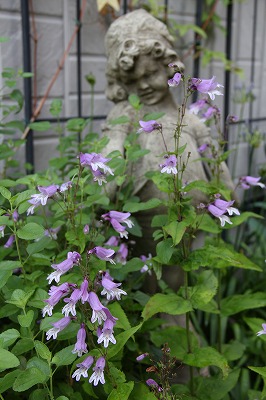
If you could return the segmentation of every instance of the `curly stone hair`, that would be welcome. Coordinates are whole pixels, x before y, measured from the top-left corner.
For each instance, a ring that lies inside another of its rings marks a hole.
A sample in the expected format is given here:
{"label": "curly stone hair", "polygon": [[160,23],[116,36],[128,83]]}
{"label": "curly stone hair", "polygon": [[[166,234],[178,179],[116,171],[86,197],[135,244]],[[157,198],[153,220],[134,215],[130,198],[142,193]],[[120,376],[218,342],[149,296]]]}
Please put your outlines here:
{"label": "curly stone hair", "polygon": [[[133,70],[137,58],[141,55],[150,55],[153,59],[162,60],[163,65],[167,67],[169,63],[176,63],[182,71],[184,67],[173,47],[174,39],[170,34],[165,24],[152,16],[142,8],[120,17],[113,22],[106,34],[105,40],[105,44],[107,59],[107,67],[106,69],[107,83],[106,95],[108,99],[116,103],[128,99],[128,94],[126,88],[121,79],[122,76],[125,76]],[[169,68],[169,77],[173,74]]]}

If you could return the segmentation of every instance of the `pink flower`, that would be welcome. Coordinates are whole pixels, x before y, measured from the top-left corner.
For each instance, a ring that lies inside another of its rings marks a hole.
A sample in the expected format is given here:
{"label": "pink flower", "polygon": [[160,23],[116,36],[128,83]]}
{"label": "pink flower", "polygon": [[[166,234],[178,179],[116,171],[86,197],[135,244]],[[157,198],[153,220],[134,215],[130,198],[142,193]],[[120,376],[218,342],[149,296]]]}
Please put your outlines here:
{"label": "pink flower", "polygon": [[52,336],[54,340],[55,339],[56,339],[59,332],[63,330],[71,321],[71,317],[65,317],[59,320],[54,323],[52,323],[53,327],[54,328],[52,328],[46,332],[47,340],[49,340]]}
{"label": "pink flower", "polygon": [[215,200],[214,205],[220,209],[223,210],[227,211],[230,216],[234,214],[239,215],[240,215],[240,213],[238,209],[231,206],[233,205],[235,201],[233,200],[228,202],[224,200],[220,199],[216,199],[218,200]]}
{"label": "pink flower", "polygon": [[115,251],[111,249],[106,249],[102,247],[98,246],[95,247],[87,252],[89,254],[95,254],[99,259],[103,260],[108,261],[113,264],[115,264],[115,262],[111,257],[114,255]]}
{"label": "pink flower", "polygon": [[181,74],[177,72],[177,73],[174,74],[173,78],[172,78],[168,80],[168,84],[170,87],[174,87],[178,86],[181,80],[182,76]]}
{"label": "pink flower", "polygon": [[79,357],[81,357],[83,353],[87,353],[88,352],[87,347],[87,345],[85,341],[86,339],[86,334],[85,325],[83,322],[80,326],[80,328],[77,334],[77,341],[73,350],[72,351],[73,354],[77,353]]}
{"label": "pink flower", "polygon": [[76,381],[79,381],[81,376],[82,376],[85,378],[89,377],[87,372],[93,363],[94,360],[92,356],[88,356],[88,357],[84,359],[81,363],[77,364],[78,369],[73,373],[72,378],[76,378]]}
{"label": "pink flower", "polygon": [[96,364],[92,371],[94,371],[89,380],[89,383],[92,383],[93,381],[93,385],[96,386],[99,382],[99,381],[103,384],[105,383],[104,372],[105,363],[105,359],[104,357],[100,357],[96,362]]}
{"label": "pink flower", "polygon": [[211,204],[207,207],[209,212],[214,216],[220,219],[221,223],[221,226],[224,227],[225,223],[232,224],[232,222],[228,216],[224,215],[226,212],[226,210],[222,210],[214,205],[212,204]]}
{"label": "pink flower", "polygon": [[75,289],[72,293],[70,297],[71,298],[69,298],[64,299],[64,302],[68,303],[63,307],[62,312],[65,316],[67,316],[71,313],[74,316],[76,316],[76,309],[75,307],[77,302],[80,300],[81,296],[82,293],[81,293],[80,289]]}
{"label": "pink flower", "polygon": [[216,88],[222,87],[224,87],[215,81],[216,76],[214,76],[210,79],[191,78],[191,86],[190,86],[192,90],[196,90],[204,94],[208,94],[211,99],[213,100],[215,99],[215,95],[224,95]]}
{"label": "pink flower", "polygon": [[95,323],[97,320],[99,325],[100,324],[107,319],[107,315],[109,311],[107,308],[102,305],[96,293],[92,292],[89,293],[88,301],[93,311],[91,319],[91,323]]}
{"label": "pink flower", "polygon": [[177,174],[177,169],[176,167],[177,163],[177,159],[175,155],[165,156],[165,160],[164,164],[160,164],[161,169],[161,173],[174,174],[174,175]]}
{"label": "pink flower", "polygon": [[47,303],[49,303],[43,308],[42,312],[42,314],[43,318],[47,313],[50,316],[52,316],[53,307],[65,296],[67,295],[72,287],[75,287],[75,285],[67,283],[63,283],[62,285],[58,286],[52,286],[48,294],[50,295],[49,299],[45,300],[42,300]]}
{"label": "pink flower", "polygon": [[105,273],[104,275],[101,282],[103,289],[101,293],[101,295],[106,295],[108,301],[113,299],[116,298],[117,300],[121,300],[121,294],[127,295],[127,293],[121,289],[119,289],[119,286],[121,286],[121,283],[114,283]]}
{"label": "pink flower", "polygon": [[162,392],[163,390],[158,384],[155,380],[151,379],[148,379],[146,382],[147,385],[155,388],[159,391],[157,392]]}
{"label": "pink flower", "polygon": [[263,330],[262,330],[258,332],[257,331],[257,336],[259,336],[265,334],[266,334],[266,323],[263,323],[262,326]]}
{"label": "pink flower", "polygon": [[263,182],[259,182],[261,179],[261,177],[260,177],[245,176],[241,177],[239,181],[241,185],[242,188],[246,190],[247,189],[248,189],[252,186],[260,186],[261,188],[265,188],[265,184],[261,183]]}
{"label": "pink flower", "polygon": [[[103,170],[104,173],[109,173],[110,175],[114,175],[113,172],[110,167],[109,167],[105,164],[112,159],[110,158],[104,158],[101,154],[93,153],[80,153],[79,157],[81,166],[86,166],[90,167],[93,173],[96,171]],[[93,175],[96,176],[98,175]]]}
{"label": "pink flower", "polygon": [[49,283],[50,284],[54,279],[57,283],[60,281],[60,277],[75,265],[78,265],[81,258],[80,254],[74,251],[75,252],[68,252],[67,259],[58,264],[52,264],[51,267],[57,271],[50,273],[47,278]]}
{"label": "pink flower", "polygon": [[8,248],[12,247],[13,244],[15,240],[15,235],[10,235],[9,239],[7,241],[4,245],[4,248]]}
{"label": "pink flower", "polygon": [[144,353],[142,354],[137,357],[136,356],[136,361],[141,361],[150,354],[148,353]]}
{"label": "pink flower", "polygon": [[56,194],[59,189],[59,185],[51,185],[47,186],[38,186],[38,190],[41,192],[38,194],[31,195],[31,199],[27,201],[32,205],[28,208],[27,213],[27,215],[32,214],[34,213],[34,209],[40,205],[46,205],[48,198],[52,197]]}
{"label": "pink flower", "polygon": [[99,344],[103,342],[104,342],[104,347],[107,348],[110,342],[114,344],[116,344],[116,339],[114,338],[113,331],[114,333],[113,328],[115,324],[115,322],[111,320],[108,319],[104,322],[103,329],[100,329],[99,334],[99,336],[97,342]]}
{"label": "pink flower", "polygon": [[138,133],[144,132],[149,133],[157,129],[161,129],[162,126],[156,121],[155,120],[145,121],[140,120],[139,123],[141,127],[137,132]]}
{"label": "pink flower", "polygon": [[128,233],[122,223],[124,223],[130,228],[134,225],[132,221],[128,219],[131,214],[130,213],[126,213],[115,211],[110,211],[107,213],[102,215],[102,218],[107,221],[110,221],[111,224],[115,230],[119,233],[121,238],[123,237],[128,238]]}
{"label": "pink flower", "polygon": [[205,99],[200,99],[190,105],[189,108],[190,112],[197,115],[199,112],[201,110],[206,106],[207,102],[207,100]]}
{"label": "pink flower", "polygon": [[121,243],[121,244],[117,252],[115,258],[116,256],[116,261],[124,265],[125,264],[126,264],[128,253],[128,247],[125,243]]}
{"label": "pink flower", "polygon": [[209,146],[209,144],[207,143],[202,144],[198,149],[197,149],[199,153],[202,153],[206,151]]}

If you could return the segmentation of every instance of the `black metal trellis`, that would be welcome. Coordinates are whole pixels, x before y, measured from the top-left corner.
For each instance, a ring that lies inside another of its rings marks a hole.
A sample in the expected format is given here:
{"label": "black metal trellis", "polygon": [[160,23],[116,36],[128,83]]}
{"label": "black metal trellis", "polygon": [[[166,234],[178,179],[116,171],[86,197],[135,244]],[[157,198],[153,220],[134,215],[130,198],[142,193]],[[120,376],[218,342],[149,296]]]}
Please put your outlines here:
{"label": "black metal trellis", "polygon": [[[31,72],[31,55],[30,32],[30,15],[29,11],[28,0],[21,0],[21,8],[23,48],[23,70],[26,72]],[[80,28],[78,31],[76,40],[77,50],[76,58],[77,60],[77,117],[82,117],[82,72],[81,57],[82,51],[81,34],[82,24],[79,19],[80,13],[80,0],[76,0],[76,15],[77,23]],[[225,53],[228,60],[231,60],[232,27],[233,25],[233,2],[231,1],[227,6],[226,30],[227,30]],[[257,0],[253,0],[254,4],[253,27],[252,40],[251,69],[251,82],[254,82],[255,68],[256,40],[257,14],[257,9],[258,5]],[[25,118],[26,124],[29,123],[32,113],[32,103],[31,78],[26,78],[24,82],[25,112]],[[225,71],[225,84],[224,107],[224,114],[226,118],[230,111],[230,71]],[[33,144],[34,138],[34,134],[30,131],[27,137],[26,148],[26,162],[31,164],[34,169],[34,148]],[[195,7],[195,24],[201,26],[202,22],[203,0],[196,0]],[[248,120],[251,128],[252,122],[258,122],[265,121],[266,118],[253,118],[253,105],[251,101],[249,108],[249,116]],[[196,78],[200,76],[200,58],[198,57],[194,60],[193,74]],[[128,0],[122,0],[122,10],[124,14],[128,12]],[[164,0],[165,16],[168,14],[168,0]],[[200,44],[200,38],[195,34],[195,49]],[[45,120],[53,123],[59,121],[55,118],[45,118]],[[102,116],[92,116],[96,120],[102,120],[107,117],[104,115]],[[61,123],[69,120],[69,117],[60,118]],[[43,121],[40,117],[37,121]],[[33,172],[32,168],[27,172]],[[239,124],[245,121],[238,121]]]}

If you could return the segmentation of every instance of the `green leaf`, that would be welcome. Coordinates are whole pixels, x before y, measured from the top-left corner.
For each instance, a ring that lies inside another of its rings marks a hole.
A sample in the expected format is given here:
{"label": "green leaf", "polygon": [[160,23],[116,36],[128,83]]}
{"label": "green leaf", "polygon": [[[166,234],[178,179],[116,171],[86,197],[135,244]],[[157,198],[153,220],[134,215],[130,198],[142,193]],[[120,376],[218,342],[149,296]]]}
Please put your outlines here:
{"label": "green leaf", "polygon": [[47,247],[52,241],[53,240],[49,237],[46,236],[42,238],[36,242],[32,243],[27,246],[26,250],[29,255],[30,256],[34,254],[38,253],[47,248]]}
{"label": "green leaf", "polygon": [[212,365],[219,367],[222,371],[224,377],[228,376],[229,371],[229,367],[226,358],[219,353],[218,351],[211,347],[203,347],[201,348],[197,348],[191,353],[186,354],[183,359],[183,362],[191,366],[202,368]]}
{"label": "green leaf", "polygon": [[261,215],[251,212],[243,212],[238,216],[232,217],[230,218],[233,223],[233,225],[229,226],[225,225],[224,227],[225,229],[229,229],[235,226],[239,226],[241,224],[249,218],[253,217],[254,218],[264,219],[265,218]]}
{"label": "green leaf", "polygon": [[75,118],[68,120],[68,121],[66,125],[67,130],[71,132],[80,132],[85,128],[87,121],[85,119],[81,118]]}
{"label": "green leaf", "polygon": [[196,389],[196,393],[197,399],[202,400],[226,400],[226,394],[230,392],[236,385],[239,379],[240,369],[237,369],[229,373],[227,379],[222,379],[221,376],[205,377],[201,377],[197,378],[198,384]]}
{"label": "green leaf", "polygon": [[[186,329],[180,326],[172,326],[170,327],[163,328],[157,331],[153,330],[151,332],[151,339],[154,344],[158,348],[167,343],[171,351],[171,356],[176,358],[182,361],[184,357],[188,352],[188,345],[187,334]],[[199,347],[198,338],[192,333],[194,332],[189,332],[191,350],[193,353],[195,349]]]}
{"label": "green leaf", "polygon": [[33,295],[34,291],[34,290],[27,293],[21,289],[15,289],[11,296],[10,300],[6,300],[6,303],[13,304],[20,308],[22,308],[24,309],[30,297]]}
{"label": "green leaf", "polygon": [[60,114],[62,110],[62,100],[60,99],[54,99],[51,103],[49,111],[50,111],[51,115],[55,116],[53,117],[58,117]]}
{"label": "green leaf", "polygon": [[51,353],[46,345],[40,341],[35,340],[34,342],[34,346],[38,355],[42,358],[46,360],[50,361],[51,359],[52,354]]}
{"label": "green leaf", "polygon": [[40,122],[33,122],[29,124],[29,128],[35,131],[49,131],[47,130],[51,129],[51,123],[48,121],[44,121]]}
{"label": "green leaf", "polygon": [[216,234],[220,232],[221,231],[221,227],[216,223],[218,222],[209,216],[211,215],[205,214],[198,216],[198,217],[194,225],[194,227],[198,227],[198,229],[203,231]]}
{"label": "green leaf", "polygon": [[266,379],[266,367],[258,367],[248,366],[249,369],[257,373],[261,376]]}
{"label": "green leaf", "polygon": [[19,360],[15,355],[8,351],[2,348],[0,348],[0,370],[4,371],[5,370],[9,368],[13,368],[18,366],[20,364]]}
{"label": "green leaf", "polygon": [[72,364],[77,357],[77,353],[73,354],[72,351],[74,348],[74,344],[63,349],[54,355],[51,362],[54,364],[56,364],[57,367],[64,365],[68,365]]}
{"label": "green leaf", "polygon": [[14,89],[10,94],[10,98],[18,103],[18,108],[15,113],[17,113],[16,114],[20,112],[23,106],[24,100],[24,98],[22,92],[18,89]]}
{"label": "green leaf", "polygon": [[125,203],[123,207],[123,211],[131,212],[132,213],[136,212],[151,209],[160,206],[162,203],[162,201],[158,199],[154,198],[152,199],[151,199],[146,202],[131,202]]}
{"label": "green leaf", "polygon": [[155,215],[152,220],[151,227],[160,227],[160,228],[165,225],[167,224],[168,220],[168,216],[165,214],[161,214],[159,215]]}
{"label": "green leaf", "polygon": [[27,368],[30,368],[34,367],[38,369],[43,372],[46,376],[48,378],[51,374],[50,366],[49,366],[48,362],[36,356],[33,356],[27,363]]}
{"label": "green leaf", "polygon": [[175,294],[156,294],[150,298],[144,308],[142,313],[142,317],[146,320],[150,318],[155,314],[161,312],[173,315],[178,315],[183,314],[189,311],[192,311],[192,307],[190,302]]}
{"label": "green leaf", "polygon": [[3,186],[0,186],[0,193],[5,199],[9,200],[11,197],[11,192]]}
{"label": "green leaf", "polygon": [[208,271],[204,271],[197,276],[197,281],[196,285],[192,287],[190,298],[190,302],[191,301],[194,308],[200,308],[201,306],[206,304],[210,302],[211,300],[215,295],[217,291],[218,285],[218,281],[216,277],[213,272],[214,271],[209,270]]}
{"label": "green leaf", "polygon": [[168,238],[158,243],[156,247],[156,251],[157,255],[156,259],[159,259],[156,261],[158,261],[163,264],[167,264],[171,258],[172,255],[174,251],[173,243],[172,239]]}
{"label": "green leaf", "polygon": [[122,328],[123,330],[127,330],[131,328],[131,326],[129,322],[126,314],[119,303],[117,302],[113,302],[115,303],[110,303],[108,306],[108,308],[112,315],[119,319],[118,320],[116,324],[116,328]]}
{"label": "green leaf", "polygon": [[13,271],[13,270],[21,267],[21,263],[18,261],[7,260],[5,261],[1,261],[0,264],[0,270],[3,271]]}
{"label": "green leaf", "polygon": [[22,338],[24,339],[21,339],[13,346],[12,351],[14,355],[18,356],[27,352],[33,349],[34,345],[34,343],[32,339],[26,338]]}
{"label": "green leaf", "polygon": [[126,400],[128,399],[130,394],[132,391],[134,386],[134,382],[132,381],[130,382],[124,383],[120,383],[118,387],[115,389],[113,389],[107,399],[110,400]]}
{"label": "green leaf", "polygon": [[6,391],[7,389],[11,388],[16,378],[20,372],[21,371],[17,369],[7,374],[2,378],[0,380],[0,393],[2,393]]}
{"label": "green leaf", "polygon": [[128,123],[130,122],[130,118],[127,116],[123,115],[115,119],[112,119],[110,122],[111,125],[116,125]]}
{"label": "green leaf", "polygon": [[166,114],[163,112],[152,112],[154,113],[145,114],[145,116],[143,118],[144,121],[156,120],[164,116]]}
{"label": "green leaf", "polygon": [[[31,195],[36,193],[36,189],[28,189],[30,190],[26,190],[19,193],[12,197],[14,198],[11,199],[15,199],[15,205],[18,206],[23,202],[30,199]],[[27,203],[29,208],[30,204],[30,203]]]}
{"label": "green leaf", "polygon": [[21,372],[16,379],[13,385],[13,390],[17,392],[22,392],[30,388],[35,385],[40,383],[44,383],[47,379],[45,374],[41,371],[38,369],[34,367],[32,367]]}
{"label": "green leaf", "polygon": [[229,316],[245,310],[264,307],[266,306],[266,293],[262,292],[255,293],[250,293],[230,296],[221,300],[221,314],[224,316]]}
{"label": "green leaf", "polygon": [[130,104],[134,109],[139,110],[141,108],[140,99],[136,94],[130,94],[128,98],[128,100]]}
{"label": "green leaf", "polygon": [[32,222],[31,222],[21,227],[23,228],[18,229],[17,234],[20,239],[27,240],[32,240],[40,238],[44,236],[44,228],[40,225],[36,223]]}
{"label": "green leaf", "polygon": [[232,341],[228,344],[223,344],[222,347],[222,353],[225,358],[229,361],[234,361],[240,359],[243,355],[245,351],[246,347],[243,343],[237,341],[237,340],[233,340],[235,341]]}
{"label": "green leaf", "polygon": [[0,340],[2,343],[2,347],[5,348],[9,347],[11,345],[20,337],[20,333],[15,329],[9,329],[0,334]]}
{"label": "green leaf", "polygon": [[135,332],[136,332],[141,328],[142,324],[142,323],[125,331],[121,333],[116,336],[116,345],[112,346],[113,347],[108,347],[108,351],[107,356],[108,354],[108,359],[110,359],[116,355],[122,348],[131,336],[133,336]]}
{"label": "green leaf", "polygon": [[46,389],[37,389],[31,392],[29,399],[30,400],[47,400],[49,398],[49,394],[48,389],[44,388]]}
{"label": "green leaf", "polygon": [[130,400],[156,400],[157,398],[150,390],[146,384],[135,382],[134,385],[134,387],[132,391],[130,396]]}
{"label": "green leaf", "polygon": [[26,314],[27,315],[18,315],[18,321],[21,327],[27,328],[30,327],[31,324],[34,316],[34,312],[33,310],[29,310]]}
{"label": "green leaf", "polygon": [[169,235],[172,237],[173,243],[176,246],[182,239],[183,235],[184,235],[188,224],[187,221],[183,221],[179,222],[177,221],[173,221],[168,225],[164,226],[163,228],[167,233]]}

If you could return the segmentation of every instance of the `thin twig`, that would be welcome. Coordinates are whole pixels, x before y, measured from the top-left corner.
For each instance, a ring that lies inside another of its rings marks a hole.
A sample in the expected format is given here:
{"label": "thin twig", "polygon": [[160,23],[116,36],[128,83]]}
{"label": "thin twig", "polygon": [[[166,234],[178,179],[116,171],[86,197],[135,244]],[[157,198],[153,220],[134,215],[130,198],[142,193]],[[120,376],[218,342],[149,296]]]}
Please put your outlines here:
{"label": "thin twig", "polygon": [[[69,53],[72,45],[81,26],[82,21],[84,16],[87,0],[83,0],[82,3],[81,11],[80,12],[79,23],[77,23],[68,44],[59,62],[57,69],[50,82],[45,93],[40,102],[38,106],[36,107],[30,120],[30,123],[34,122],[37,117],[40,113],[50,92],[60,73],[63,68],[64,64]],[[26,138],[30,130],[29,124],[24,131],[21,138],[24,139]]]}

